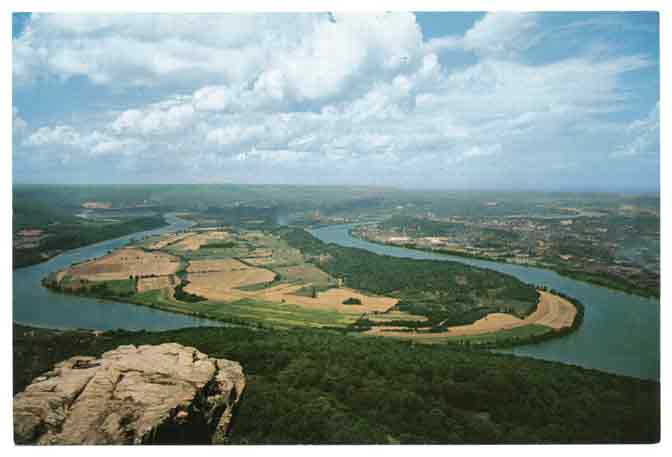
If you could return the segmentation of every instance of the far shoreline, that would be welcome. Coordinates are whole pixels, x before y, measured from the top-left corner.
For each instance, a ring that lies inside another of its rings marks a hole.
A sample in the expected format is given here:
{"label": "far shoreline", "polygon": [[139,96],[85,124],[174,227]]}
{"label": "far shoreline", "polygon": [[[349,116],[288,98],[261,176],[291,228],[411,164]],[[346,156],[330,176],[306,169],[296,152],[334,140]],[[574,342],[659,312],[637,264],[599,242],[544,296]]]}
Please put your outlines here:
{"label": "far shoreline", "polygon": [[606,284],[600,280],[583,277],[579,273],[575,274],[566,270],[558,269],[545,266],[532,265],[513,262],[506,260],[499,260],[474,254],[465,253],[458,251],[440,250],[417,247],[413,245],[400,245],[367,239],[357,235],[349,227],[348,234],[354,238],[363,241],[382,246],[393,247],[407,249],[414,251],[431,253],[441,255],[466,258],[510,265],[515,265],[532,268],[536,268],[549,271],[554,272],[563,277],[595,286],[623,293],[648,299],[654,299],[660,302],[660,294],[653,292],[645,292],[641,290],[617,286],[612,282]]}

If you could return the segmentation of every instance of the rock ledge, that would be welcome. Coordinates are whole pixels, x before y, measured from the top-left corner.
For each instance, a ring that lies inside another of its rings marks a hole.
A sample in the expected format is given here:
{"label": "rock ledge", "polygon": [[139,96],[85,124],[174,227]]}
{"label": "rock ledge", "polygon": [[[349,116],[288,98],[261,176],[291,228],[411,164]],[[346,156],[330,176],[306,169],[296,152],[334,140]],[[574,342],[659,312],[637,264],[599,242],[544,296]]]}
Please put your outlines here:
{"label": "rock ledge", "polygon": [[225,441],[233,410],[245,387],[245,379],[241,365],[231,360],[211,358],[195,349],[174,343],[160,345],[122,346],[103,354],[100,358],[76,356],[57,364],[52,370],[35,379],[25,390],[14,397],[14,436],[16,444],[76,444],[221,443]]}

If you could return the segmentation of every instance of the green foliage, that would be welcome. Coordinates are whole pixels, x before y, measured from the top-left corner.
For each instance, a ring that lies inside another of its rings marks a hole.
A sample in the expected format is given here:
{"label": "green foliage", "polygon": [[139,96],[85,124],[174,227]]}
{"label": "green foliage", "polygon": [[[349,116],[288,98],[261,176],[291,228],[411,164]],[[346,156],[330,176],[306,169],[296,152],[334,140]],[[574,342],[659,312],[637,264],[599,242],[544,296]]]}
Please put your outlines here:
{"label": "green foliage", "polygon": [[81,291],[94,296],[99,296],[103,298],[118,297],[129,297],[135,293],[136,280],[132,279],[128,279],[126,280],[116,280],[106,281],[98,283],[94,283],[84,291]]}
{"label": "green foliage", "polygon": [[284,331],[244,328],[203,328],[154,333],[117,331],[95,336],[90,332],[63,332],[14,326],[14,393],[22,390],[30,380],[49,369],[57,362],[74,355],[99,355],[122,344],[155,344],[173,342],[195,347],[211,356],[231,359],[241,362],[247,377],[247,386],[235,415],[229,438],[232,444],[349,443],[457,444],[464,443],[653,443],[660,439],[660,385],[654,382],[619,376],[562,364],[447,346],[421,345],[381,338],[359,338],[323,330],[298,330]]}
{"label": "green foliage", "polygon": [[317,298],[318,294],[327,291],[332,287],[328,285],[310,285],[308,286],[304,286],[293,292],[294,295],[304,296],[306,297]]}
{"label": "green foliage", "polygon": [[203,245],[198,249],[222,249],[235,247],[236,243],[231,241],[226,241],[228,242],[213,242]]}
{"label": "green foliage", "polygon": [[556,270],[559,274],[573,279],[590,283],[618,290],[632,294],[659,299],[660,295],[660,289],[659,285],[653,286],[639,283],[625,282],[622,277],[612,277],[606,273],[595,274],[582,270],[578,270],[562,268]]}
{"label": "green foliage", "polygon": [[347,305],[361,305],[362,303],[360,299],[352,297],[350,297],[342,302],[342,304]]}
{"label": "green foliage", "polygon": [[78,286],[76,287],[67,277],[59,283],[51,275],[42,280],[42,285],[56,291],[69,293],[77,295],[85,295],[100,298],[113,300],[122,299],[128,299],[134,296],[136,291],[137,279],[98,281],[78,280],[74,282]]}
{"label": "green foliage", "polygon": [[180,301],[190,303],[194,303],[204,301],[208,300],[204,297],[184,291],[184,287],[186,287],[189,283],[189,281],[183,278],[179,285],[175,286],[174,298]]}
{"label": "green foliage", "polygon": [[263,282],[245,285],[238,286],[237,288],[238,290],[247,291],[258,291],[269,288],[276,284],[276,282],[274,281],[266,281],[268,282]]}

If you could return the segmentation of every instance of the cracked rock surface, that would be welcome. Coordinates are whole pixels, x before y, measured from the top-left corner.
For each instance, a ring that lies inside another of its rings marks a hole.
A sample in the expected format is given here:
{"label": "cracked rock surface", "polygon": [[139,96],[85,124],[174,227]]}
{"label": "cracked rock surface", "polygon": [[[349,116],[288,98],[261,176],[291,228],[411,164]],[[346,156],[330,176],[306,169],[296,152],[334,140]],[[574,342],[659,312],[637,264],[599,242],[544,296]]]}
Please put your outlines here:
{"label": "cracked rock surface", "polygon": [[14,397],[14,436],[16,444],[131,444],[154,443],[224,443],[234,408],[245,386],[245,379],[241,365],[229,360],[211,358],[195,349],[174,343],[157,345],[123,346],[103,354],[100,358],[76,356],[57,364],[54,369],[35,379],[25,390]]}

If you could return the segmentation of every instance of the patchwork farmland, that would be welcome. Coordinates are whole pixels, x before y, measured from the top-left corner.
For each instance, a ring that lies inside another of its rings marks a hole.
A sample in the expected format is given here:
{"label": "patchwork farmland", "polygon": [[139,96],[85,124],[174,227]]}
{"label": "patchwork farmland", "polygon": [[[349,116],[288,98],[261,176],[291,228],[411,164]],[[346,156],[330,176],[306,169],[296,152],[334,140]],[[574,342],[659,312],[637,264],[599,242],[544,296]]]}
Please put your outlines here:
{"label": "patchwork farmland", "polygon": [[539,291],[537,307],[525,317],[505,312],[489,312],[462,325],[449,325],[439,322],[440,331],[434,331],[435,322],[424,315],[401,305],[399,293],[374,293],[358,289],[345,283],[344,277],[323,268],[330,254],[316,256],[294,246],[275,232],[197,228],[192,230],[139,240],[98,259],[76,265],[52,274],[48,282],[51,287],[68,292],[101,294],[106,298],[122,298],[127,301],[177,312],[236,322],[258,322],[277,327],[334,327],[361,332],[365,335],[410,338],[420,341],[435,342],[500,334],[506,332],[539,334],[569,328],[576,318],[576,309],[569,301],[545,291]]}

